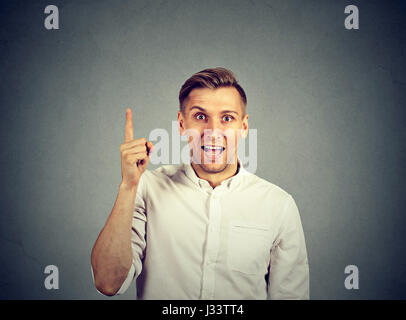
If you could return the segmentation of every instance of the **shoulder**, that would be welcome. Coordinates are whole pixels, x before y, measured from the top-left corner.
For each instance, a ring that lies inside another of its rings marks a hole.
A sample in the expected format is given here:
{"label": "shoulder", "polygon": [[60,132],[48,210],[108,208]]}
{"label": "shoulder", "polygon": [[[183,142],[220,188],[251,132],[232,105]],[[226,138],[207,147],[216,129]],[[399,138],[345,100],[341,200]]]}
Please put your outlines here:
{"label": "shoulder", "polygon": [[182,165],[163,165],[151,171],[150,172],[150,173],[153,177],[158,178],[171,178],[179,173],[182,169]]}
{"label": "shoulder", "polygon": [[245,178],[248,182],[245,183],[245,187],[249,188],[253,191],[248,194],[254,194],[258,203],[269,212],[271,212],[271,217],[275,219],[274,221],[279,221],[280,225],[289,226],[296,226],[299,220],[300,223],[300,216],[298,207],[294,198],[288,191],[277,185],[252,173],[248,173]]}
{"label": "shoulder", "polygon": [[271,197],[275,202],[275,199],[281,200],[282,202],[289,201],[292,197],[290,193],[286,190],[279,186],[267,180],[245,170],[243,180],[244,178],[244,188],[257,192],[263,197]]}
{"label": "shoulder", "polygon": [[182,165],[163,165],[155,169],[150,170],[148,169],[144,172],[142,176],[141,181],[151,183],[158,182],[156,183],[161,183],[166,180],[171,179],[175,176],[179,174],[182,169]]}

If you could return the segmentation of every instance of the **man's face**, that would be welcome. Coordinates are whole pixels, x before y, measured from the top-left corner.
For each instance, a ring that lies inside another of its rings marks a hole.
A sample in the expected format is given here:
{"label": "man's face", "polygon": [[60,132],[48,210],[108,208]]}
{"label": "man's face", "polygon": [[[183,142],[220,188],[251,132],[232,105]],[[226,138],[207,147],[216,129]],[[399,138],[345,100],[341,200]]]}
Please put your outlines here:
{"label": "man's face", "polygon": [[185,101],[185,105],[184,114],[178,111],[178,120],[181,135],[188,135],[188,139],[191,152],[192,161],[207,173],[218,173],[223,171],[230,165],[236,164],[237,154],[237,149],[239,137],[246,137],[248,130],[248,114],[243,115],[242,102],[241,98],[237,90],[233,87],[221,87],[216,89],[202,88],[196,88],[191,91]]}

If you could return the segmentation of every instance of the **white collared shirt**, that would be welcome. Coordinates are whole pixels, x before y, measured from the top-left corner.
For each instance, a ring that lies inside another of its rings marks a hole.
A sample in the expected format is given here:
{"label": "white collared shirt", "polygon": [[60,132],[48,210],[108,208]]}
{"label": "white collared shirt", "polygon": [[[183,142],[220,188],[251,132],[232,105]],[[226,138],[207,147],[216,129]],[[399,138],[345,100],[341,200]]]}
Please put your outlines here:
{"label": "white collared shirt", "polygon": [[260,178],[244,169],[239,159],[239,169],[236,175],[223,181],[220,185],[213,189],[207,181],[199,178],[190,164],[174,165],[166,165],[152,171],[148,170],[142,175],[136,196],[132,228],[132,243],[133,263],[126,279],[117,293],[121,294],[126,291],[135,278],[138,299],[287,299],[309,299],[309,269],[305,240],[298,209],[292,196],[277,186]]}

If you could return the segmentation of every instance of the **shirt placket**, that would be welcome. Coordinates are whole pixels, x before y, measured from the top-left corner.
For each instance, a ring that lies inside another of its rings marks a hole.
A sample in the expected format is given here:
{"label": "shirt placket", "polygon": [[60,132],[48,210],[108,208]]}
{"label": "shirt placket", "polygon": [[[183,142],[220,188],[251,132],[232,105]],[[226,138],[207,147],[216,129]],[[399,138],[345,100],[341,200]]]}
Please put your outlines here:
{"label": "shirt placket", "polygon": [[221,217],[220,196],[221,192],[220,189],[215,188],[210,192],[209,201],[209,220],[207,232],[207,243],[205,251],[203,271],[202,292],[201,299],[214,299],[215,279],[215,271],[217,258],[219,250],[220,243]]}

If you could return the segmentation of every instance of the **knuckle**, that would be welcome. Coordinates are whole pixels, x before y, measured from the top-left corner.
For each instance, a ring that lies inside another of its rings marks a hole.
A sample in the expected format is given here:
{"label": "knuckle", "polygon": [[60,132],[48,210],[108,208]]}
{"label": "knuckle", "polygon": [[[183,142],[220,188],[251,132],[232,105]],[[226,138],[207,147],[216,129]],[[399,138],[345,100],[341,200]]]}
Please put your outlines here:
{"label": "knuckle", "polygon": [[121,144],[120,149],[120,151],[124,151],[129,149],[130,145],[130,143],[129,142]]}

